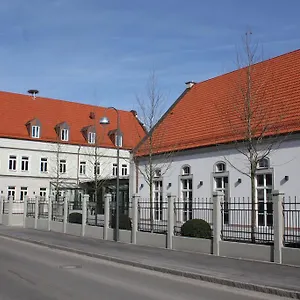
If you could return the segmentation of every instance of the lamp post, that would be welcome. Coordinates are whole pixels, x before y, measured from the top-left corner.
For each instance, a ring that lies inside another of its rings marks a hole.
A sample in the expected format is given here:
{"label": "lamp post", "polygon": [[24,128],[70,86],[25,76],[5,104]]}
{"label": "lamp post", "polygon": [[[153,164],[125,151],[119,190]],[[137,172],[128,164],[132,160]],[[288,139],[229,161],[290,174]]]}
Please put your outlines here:
{"label": "lamp post", "polygon": [[[119,182],[119,162],[120,156],[119,152],[120,148],[120,118],[119,111],[114,107],[109,107],[106,109],[112,109],[116,112],[117,116],[117,136],[116,140],[117,152],[117,166],[116,173],[117,171],[116,186],[116,208],[115,212],[116,216],[116,220],[114,235],[114,239],[115,241],[119,241],[119,189],[120,191]],[[99,123],[102,125],[106,125],[110,124],[110,119],[105,116],[100,119]]]}

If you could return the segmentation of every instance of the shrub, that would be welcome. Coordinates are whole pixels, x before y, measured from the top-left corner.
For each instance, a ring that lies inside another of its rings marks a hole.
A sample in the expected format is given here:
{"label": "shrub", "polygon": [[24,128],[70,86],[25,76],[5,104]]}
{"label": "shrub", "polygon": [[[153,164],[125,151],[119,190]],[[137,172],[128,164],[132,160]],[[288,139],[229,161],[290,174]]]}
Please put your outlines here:
{"label": "shrub", "polygon": [[[127,215],[121,214],[119,216],[119,229],[130,230],[132,229],[132,225],[131,220]],[[114,214],[112,217],[111,223],[111,227],[114,228],[115,228],[116,220],[116,218]]]}
{"label": "shrub", "polygon": [[182,225],[181,230],[181,234],[182,236],[209,239],[213,238],[212,237],[212,231],[210,226],[205,220],[201,219],[192,219],[187,221]]}
{"label": "shrub", "polygon": [[69,223],[82,224],[82,214],[77,212],[72,212],[74,213],[69,214]]}

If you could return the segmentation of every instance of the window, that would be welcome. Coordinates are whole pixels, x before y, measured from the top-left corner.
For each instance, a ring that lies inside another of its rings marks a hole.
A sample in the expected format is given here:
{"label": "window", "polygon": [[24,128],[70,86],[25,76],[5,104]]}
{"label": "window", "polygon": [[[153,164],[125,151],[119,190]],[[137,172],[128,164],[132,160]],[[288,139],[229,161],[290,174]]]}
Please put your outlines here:
{"label": "window", "polygon": [[9,170],[14,171],[16,170],[16,163],[17,159],[16,156],[12,155],[10,155],[9,158]]}
{"label": "window", "polygon": [[122,171],[122,176],[127,176],[128,174],[128,168],[126,164],[122,164],[122,168],[121,173]]}
{"label": "window", "polygon": [[62,159],[64,160],[60,160],[59,168],[59,172],[62,173],[66,173],[66,160]]}
{"label": "window", "polygon": [[41,187],[39,193],[39,194],[41,198],[41,199],[46,200],[47,190],[47,188]]}
{"label": "window", "polygon": [[31,137],[34,138],[40,138],[40,126],[33,125],[31,128]]}
{"label": "window", "polygon": [[224,172],[226,171],[226,167],[225,163],[221,162],[219,163],[217,163],[215,168],[215,172]]}
{"label": "window", "polygon": [[47,172],[48,170],[48,159],[46,158],[41,158],[41,162],[40,167],[41,172]]}
{"label": "window", "polygon": [[192,190],[192,179],[181,179],[181,191],[183,202],[183,221],[186,221],[193,218],[192,196],[193,195]]}
{"label": "window", "polygon": [[61,129],[61,140],[64,141],[68,141],[69,139],[69,130],[65,128]]}
{"label": "window", "polygon": [[191,173],[190,166],[184,166],[182,169],[182,175],[190,175]]}
{"label": "window", "polygon": [[8,189],[8,199],[10,199],[12,197],[13,200],[15,200],[15,186],[9,186]]}
{"label": "window", "polygon": [[268,172],[265,173],[261,173],[256,175],[257,191],[257,203],[258,207],[257,211],[258,217],[258,225],[261,226],[272,226],[273,224],[273,206],[272,201],[273,181],[273,177],[272,173]]}
{"label": "window", "polygon": [[93,144],[95,144],[96,140],[96,133],[94,132],[89,132],[88,135],[88,143]]}
{"label": "window", "polygon": [[264,159],[260,159],[258,162],[257,168],[260,169],[264,169],[269,168],[269,159],[267,158],[262,158]]}
{"label": "window", "polygon": [[215,176],[214,179],[214,191],[219,191],[223,193],[224,195],[224,204],[222,212],[223,212],[223,220],[224,224],[229,224],[229,198],[228,193],[229,195],[228,182],[228,176],[226,175],[222,176]]}
{"label": "window", "polygon": [[94,165],[94,174],[99,175],[100,175],[100,170],[101,172],[100,166],[100,162],[96,162]]}
{"label": "window", "polygon": [[25,187],[21,187],[20,194],[20,200],[23,201],[24,201],[26,196],[27,196],[27,189],[29,188]]}
{"label": "window", "polygon": [[117,171],[118,167],[117,169],[117,164],[113,164],[113,176],[117,176],[117,175],[118,169]]}
{"label": "window", "polygon": [[162,180],[155,180],[154,183],[154,216],[155,220],[163,220],[163,189]]}
{"label": "window", "polygon": [[121,147],[122,147],[123,141],[123,137],[121,133],[118,135],[116,131],[115,138],[115,145]]}
{"label": "window", "polygon": [[29,167],[29,158],[24,156],[22,156],[21,165],[21,170],[24,171],[28,171]]}
{"label": "window", "polygon": [[81,161],[80,164],[79,171],[80,175],[85,175],[86,173],[86,162],[85,161]]}
{"label": "window", "polygon": [[156,178],[161,177],[161,169],[158,169],[154,170],[154,177]]}

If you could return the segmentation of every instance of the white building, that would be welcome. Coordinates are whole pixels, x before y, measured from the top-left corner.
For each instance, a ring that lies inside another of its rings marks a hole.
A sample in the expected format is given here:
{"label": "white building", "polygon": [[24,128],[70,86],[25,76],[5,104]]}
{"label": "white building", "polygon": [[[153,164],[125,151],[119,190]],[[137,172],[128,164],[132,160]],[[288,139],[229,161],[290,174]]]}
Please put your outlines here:
{"label": "white building", "polygon": [[[203,211],[199,208],[212,204],[211,194],[216,190],[225,193],[223,212],[224,224],[235,226],[243,225],[249,228],[251,221],[251,198],[250,165],[244,154],[247,154],[245,140],[247,127],[245,123],[245,99],[242,92],[251,92],[250,110],[253,115],[251,129],[256,141],[261,141],[256,146],[257,154],[262,156],[258,164],[255,176],[256,206],[256,225],[268,235],[272,222],[272,191],[279,190],[285,194],[286,209],[293,217],[286,221],[286,228],[296,231],[300,242],[300,195],[299,184],[300,148],[300,49],[255,65],[251,66],[251,90],[246,79],[248,68],[242,69],[199,83],[188,82],[185,90],[156,125],[152,133],[153,147],[152,166],[154,170],[153,188],[154,208],[154,220],[164,220],[165,211],[163,207],[167,194],[175,196],[180,212],[177,217],[177,221],[183,222],[189,219],[203,216]],[[146,138],[136,149],[135,159],[137,174],[132,174],[132,189],[143,198],[149,198],[149,181],[145,175],[149,169],[149,145]],[[268,146],[272,146],[271,151],[265,151]],[[243,215],[239,214],[239,209],[244,209]]]}
{"label": "white building", "polygon": [[[32,96],[4,92],[0,92],[0,195],[5,199],[10,196],[17,200],[23,200],[25,196],[32,197],[38,196],[47,197],[54,194],[58,191],[61,197],[68,192],[70,197],[77,191],[90,193],[90,198],[92,202],[95,194],[93,188],[96,177],[99,182],[98,189],[98,204],[103,201],[101,196],[105,190],[114,191],[116,172],[116,143],[117,115],[114,110],[96,106]],[[144,134],[144,130],[137,118],[134,111],[118,111],[120,116],[120,160],[119,171],[123,200],[128,202],[128,185],[130,152]],[[99,119],[104,116],[109,118],[111,124],[104,126],[99,124]]]}

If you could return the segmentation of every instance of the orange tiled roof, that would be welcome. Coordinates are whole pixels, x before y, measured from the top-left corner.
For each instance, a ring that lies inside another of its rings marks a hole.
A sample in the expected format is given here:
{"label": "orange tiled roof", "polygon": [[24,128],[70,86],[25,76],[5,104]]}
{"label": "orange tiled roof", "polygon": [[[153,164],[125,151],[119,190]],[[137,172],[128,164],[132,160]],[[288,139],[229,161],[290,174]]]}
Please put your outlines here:
{"label": "orange tiled roof", "polygon": [[[33,98],[29,95],[25,95],[6,92],[0,92],[0,137],[15,138],[20,139],[44,141],[57,141],[55,126],[65,121],[70,127],[70,135],[68,144],[88,145],[81,131],[85,126],[94,125],[97,119],[97,132],[100,136],[100,145],[104,147],[115,147],[108,135],[108,131],[116,129],[116,121],[117,119],[115,111],[111,110],[106,111],[104,107],[95,106],[84,104],[40,97]],[[136,145],[145,135],[145,131],[132,112],[120,110],[120,127],[123,134],[123,149],[133,149]],[[25,124],[34,119],[38,119],[41,123],[41,138],[37,139],[30,137]],[[99,123],[99,119],[105,114],[110,120],[110,124],[103,127]],[[90,118],[90,112],[94,112],[96,117],[94,120]]]}
{"label": "orange tiled roof", "polygon": [[[240,69],[197,84],[185,92],[172,106],[159,122],[153,132],[153,143],[154,153],[160,153],[178,150],[182,150],[231,142],[243,139],[245,130],[245,122],[241,120],[242,114],[244,108],[241,87],[246,88],[246,69]],[[253,127],[261,128],[266,125],[272,125],[266,130],[267,135],[290,132],[300,131],[300,49],[292,52],[270,59],[252,66],[253,101],[252,109],[256,111],[253,123]],[[148,148],[146,140],[137,147],[137,155],[147,155]],[[257,135],[261,132],[258,128]]]}

